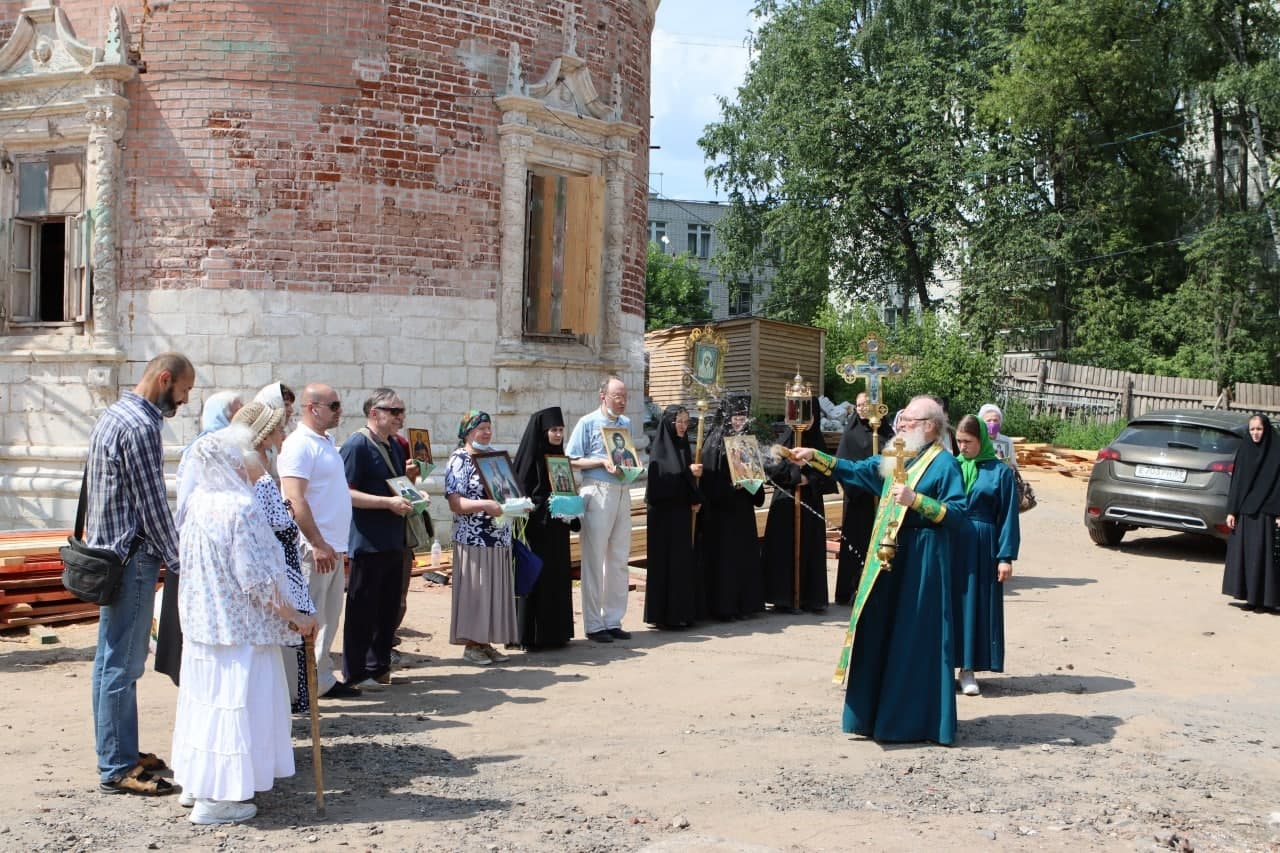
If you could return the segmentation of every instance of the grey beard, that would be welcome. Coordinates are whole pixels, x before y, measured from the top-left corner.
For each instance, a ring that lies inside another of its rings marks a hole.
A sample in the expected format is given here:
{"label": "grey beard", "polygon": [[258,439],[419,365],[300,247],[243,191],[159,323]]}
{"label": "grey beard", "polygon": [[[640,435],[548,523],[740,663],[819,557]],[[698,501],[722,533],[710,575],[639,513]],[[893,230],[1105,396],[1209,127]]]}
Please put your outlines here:
{"label": "grey beard", "polygon": [[[892,447],[894,442],[899,438],[903,440],[906,450],[914,456],[920,452],[929,444],[921,428],[909,431],[901,431],[886,443],[885,448]],[[880,467],[881,476],[887,479],[891,477],[897,466],[897,458],[882,456]]]}

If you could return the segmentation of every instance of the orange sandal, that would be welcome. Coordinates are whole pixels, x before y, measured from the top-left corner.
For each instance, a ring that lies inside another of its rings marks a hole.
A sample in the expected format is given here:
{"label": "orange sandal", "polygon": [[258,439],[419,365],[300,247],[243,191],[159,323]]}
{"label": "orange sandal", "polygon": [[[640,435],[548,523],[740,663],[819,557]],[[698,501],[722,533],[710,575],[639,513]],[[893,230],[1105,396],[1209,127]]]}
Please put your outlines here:
{"label": "orange sandal", "polygon": [[162,796],[175,793],[177,789],[173,784],[162,778],[154,776],[139,764],[133,767],[125,776],[113,781],[100,783],[100,792],[109,794],[126,793],[144,796]]}
{"label": "orange sandal", "polygon": [[139,753],[138,764],[144,770],[150,772],[156,772],[168,769],[166,762],[153,753]]}

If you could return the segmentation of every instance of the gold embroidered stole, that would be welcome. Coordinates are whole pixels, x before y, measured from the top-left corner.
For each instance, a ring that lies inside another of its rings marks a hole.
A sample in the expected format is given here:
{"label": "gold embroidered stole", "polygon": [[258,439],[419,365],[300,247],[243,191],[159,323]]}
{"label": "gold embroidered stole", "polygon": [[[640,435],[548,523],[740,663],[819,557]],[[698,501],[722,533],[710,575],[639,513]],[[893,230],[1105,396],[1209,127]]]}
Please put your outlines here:
{"label": "gold embroidered stole", "polygon": [[[902,522],[908,509],[890,498],[889,494],[894,482],[891,478],[885,478],[858,588],[853,602],[851,616],[833,679],[834,683],[845,684],[847,680],[856,627],[864,606],[881,571],[890,570],[880,558],[879,553],[882,544],[894,545]],[[906,485],[913,490],[931,464],[943,450],[940,444],[936,443],[925,450],[907,471]]]}

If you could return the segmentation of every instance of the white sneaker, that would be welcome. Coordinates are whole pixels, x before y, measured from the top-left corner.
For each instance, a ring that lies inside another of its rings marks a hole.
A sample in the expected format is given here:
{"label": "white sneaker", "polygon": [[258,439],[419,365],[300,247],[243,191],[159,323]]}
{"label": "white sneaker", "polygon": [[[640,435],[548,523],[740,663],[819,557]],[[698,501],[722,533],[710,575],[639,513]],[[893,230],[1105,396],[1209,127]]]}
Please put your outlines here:
{"label": "white sneaker", "polygon": [[190,823],[200,825],[227,824],[239,823],[253,818],[257,811],[256,807],[252,802],[219,801],[208,799],[197,799],[189,817]]}
{"label": "white sneaker", "polygon": [[372,678],[368,678],[354,685],[358,689],[375,692],[383,690],[387,686],[377,681]]}
{"label": "white sneaker", "polygon": [[196,799],[193,794],[191,794],[184,790],[179,793],[178,798],[179,805],[184,808],[191,808],[195,805]]}
{"label": "white sneaker", "polygon": [[975,696],[980,695],[980,688],[977,682],[973,671],[961,670],[959,676],[959,681],[962,693],[967,696]]}
{"label": "white sneaker", "polygon": [[469,647],[464,650],[463,657],[464,661],[479,666],[487,666],[491,665],[492,661],[482,648],[476,647]]}

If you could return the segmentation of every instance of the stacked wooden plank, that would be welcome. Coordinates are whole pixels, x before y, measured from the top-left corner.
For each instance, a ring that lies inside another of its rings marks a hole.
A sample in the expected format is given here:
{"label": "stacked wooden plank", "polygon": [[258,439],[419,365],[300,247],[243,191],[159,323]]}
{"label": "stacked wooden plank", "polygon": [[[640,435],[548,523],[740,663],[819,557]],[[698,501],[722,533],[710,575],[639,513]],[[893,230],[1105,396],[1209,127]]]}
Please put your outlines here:
{"label": "stacked wooden plank", "polygon": [[49,624],[98,618],[98,606],[79,601],[61,586],[62,563],[57,550],[66,542],[69,531],[29,531],[0,533],[0,630],[39,624]]}
{"label": "stacked wooden plank", "polygon": [[1031,466],[1062,474],[1063,476],[1089,478],[1098,451],[1077,450],[1059,447],[1043,443],[1032,443],[1020,442],[1016,444],[1019,467]]}

